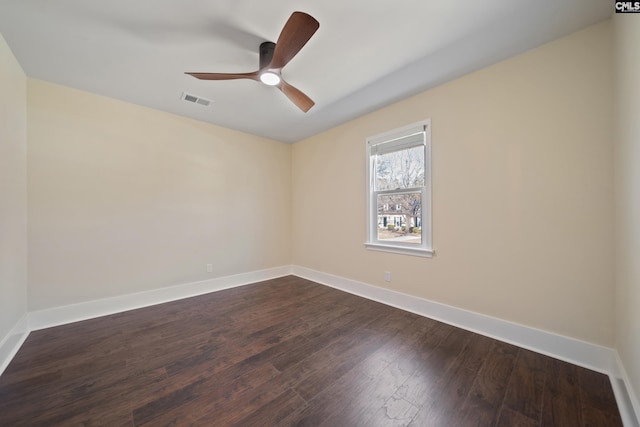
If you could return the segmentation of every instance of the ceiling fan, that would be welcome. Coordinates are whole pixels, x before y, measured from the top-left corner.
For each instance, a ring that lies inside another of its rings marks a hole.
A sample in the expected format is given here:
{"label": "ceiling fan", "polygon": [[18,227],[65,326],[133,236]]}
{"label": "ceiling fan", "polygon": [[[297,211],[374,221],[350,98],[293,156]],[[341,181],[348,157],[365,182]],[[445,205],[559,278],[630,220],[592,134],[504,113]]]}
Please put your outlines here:
{"label": "ceiling fan", "polygon": [[198,73],[190,72],[184,73],[203,80],[219,80],[250,79],[263,82],[264,84],[277,87],[281,91],[297,106],[306,113],[315,103],[306,95],[298,89],[286,82],[281,75],[282,68],[293,59],[293,58],[310,39],[319,27],[318,21],[304,12],[294,12],[290,17],[283,28],[276,43],[264,42],[260,45],[259,56],[259,69],[253,72],[243,73]]}

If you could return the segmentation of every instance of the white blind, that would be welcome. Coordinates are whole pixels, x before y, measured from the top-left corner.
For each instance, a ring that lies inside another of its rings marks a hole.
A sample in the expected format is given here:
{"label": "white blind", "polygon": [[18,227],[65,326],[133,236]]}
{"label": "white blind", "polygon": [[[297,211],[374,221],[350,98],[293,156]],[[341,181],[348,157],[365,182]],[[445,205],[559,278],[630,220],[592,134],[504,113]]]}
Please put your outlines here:
{"label": "white blind", "polygon": [[426,126],[423,125],[404,130],[394,134],[387,134],[372,138],[368,140],[371,155],[383,154],[407,149],[426,144],[426,134],[425,130]]}

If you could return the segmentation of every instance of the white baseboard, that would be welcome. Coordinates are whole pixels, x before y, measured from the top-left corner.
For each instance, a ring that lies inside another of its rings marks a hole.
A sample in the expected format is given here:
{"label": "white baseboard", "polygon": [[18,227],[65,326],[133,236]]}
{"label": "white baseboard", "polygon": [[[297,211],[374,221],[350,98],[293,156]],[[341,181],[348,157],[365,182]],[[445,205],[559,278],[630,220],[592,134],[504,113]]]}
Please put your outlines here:
{"label": "white baseboard", "polygon": [[543,354],[609,375],[625,427],[639,427],[637,420],[640,409],[621,362],[615,349],[609,348],[488,316],[387,289],[298,266],[293,266],[291,274],[322,284],[430,318],[467,330]]}
{"label": "white baseboard", "polygon": [[11,330],[0,343],[0,375],[2,374],[26,339],[29,333],[28,316],[26,313],[14,326]]}
{"label": "white baseboard", "polygon": [[616,353],[616,359],[620,376],[617,378],[612,378],[612,384],[623,420],[624,426],[631,427],[640,427],[640,402],[632,387],[625,368],[617,352]]}
{"label": "white baseboard", "polygon": [[217,278],[162,288],[136,293],[107,298],[36,311],[29,313],[29,329],[33,331],[122,312],[200,295],[280,277],[291,274],[291,266],[279,267]]}

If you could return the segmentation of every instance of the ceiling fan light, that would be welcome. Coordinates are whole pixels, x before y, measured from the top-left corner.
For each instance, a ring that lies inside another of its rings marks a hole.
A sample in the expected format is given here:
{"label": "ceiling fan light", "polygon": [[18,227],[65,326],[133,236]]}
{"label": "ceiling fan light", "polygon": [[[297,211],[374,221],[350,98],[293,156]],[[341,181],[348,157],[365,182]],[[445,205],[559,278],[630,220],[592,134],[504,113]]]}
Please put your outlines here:
{"label": "ceiling fan light", "polygon": [[265,72],[260,75],[260,80],[265,84],[270,86],[274,86],[278,85],[281,81],[281,79],[279,75],[273,72],[269,71]]}

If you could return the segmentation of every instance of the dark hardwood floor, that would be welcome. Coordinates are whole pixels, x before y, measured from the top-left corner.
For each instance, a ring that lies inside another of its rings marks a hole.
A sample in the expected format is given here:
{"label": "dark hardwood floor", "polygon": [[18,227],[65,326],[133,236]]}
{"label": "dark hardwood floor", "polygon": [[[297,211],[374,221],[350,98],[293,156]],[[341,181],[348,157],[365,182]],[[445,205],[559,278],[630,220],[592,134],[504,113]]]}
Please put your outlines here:
{"label": "dark hardwood floor", "polygon": [[622,426],[608,376],[292,276],[96,319],[33,332],[0,379],[0,426],[180,426],[184,425],[229,426]]}

